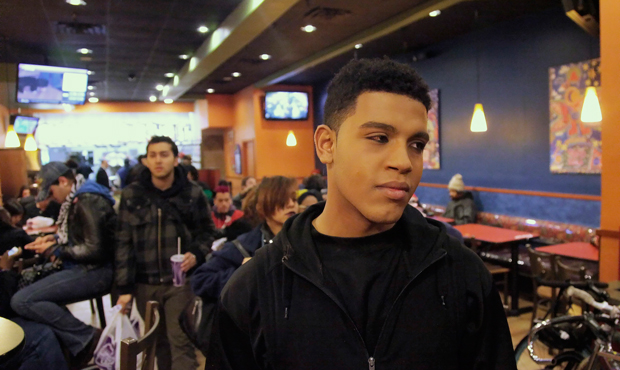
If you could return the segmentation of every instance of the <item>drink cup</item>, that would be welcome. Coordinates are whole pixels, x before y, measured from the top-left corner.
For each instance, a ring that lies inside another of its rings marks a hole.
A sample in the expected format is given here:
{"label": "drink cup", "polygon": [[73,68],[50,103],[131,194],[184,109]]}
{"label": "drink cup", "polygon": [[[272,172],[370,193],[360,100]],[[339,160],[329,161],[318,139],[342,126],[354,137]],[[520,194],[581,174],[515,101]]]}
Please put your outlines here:
{"label": "drink cup", "polygon": [[176,254],[170,257],[173,275],[173,286],[180,287],[185,285],[185,281],[186,273],[181,269],[181,265],[184,259],[184,255],[180,254]]}

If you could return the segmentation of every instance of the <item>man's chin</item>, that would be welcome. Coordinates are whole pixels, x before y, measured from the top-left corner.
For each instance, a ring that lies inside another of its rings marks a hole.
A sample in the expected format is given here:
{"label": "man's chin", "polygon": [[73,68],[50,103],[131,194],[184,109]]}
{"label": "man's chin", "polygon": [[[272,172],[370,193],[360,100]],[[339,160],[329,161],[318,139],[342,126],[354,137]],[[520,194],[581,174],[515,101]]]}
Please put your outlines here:
{"label": "man's chin", "polygon": [[405,208],[406,204],[402,206],[396,204],[392,204],[392,205],[380,207],[381,206],[374,207],[367,212],[365,212],[365,217],[373,223],[378,224],[394,224],[401,218]]}

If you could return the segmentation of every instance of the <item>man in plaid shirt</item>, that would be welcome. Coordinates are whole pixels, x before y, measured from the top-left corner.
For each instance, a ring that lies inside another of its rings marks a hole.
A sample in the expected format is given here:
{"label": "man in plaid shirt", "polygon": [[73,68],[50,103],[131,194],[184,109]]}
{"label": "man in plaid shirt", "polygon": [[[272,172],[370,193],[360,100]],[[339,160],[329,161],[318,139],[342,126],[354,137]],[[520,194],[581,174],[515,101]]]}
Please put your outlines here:
{"label": "man in plaid shirt", "polygon": [[179,326],[178,318],[184,307],[193,298],[187,278],[185,286],[173,287],[170,257],[177,254],[177,239],[181,237],[181,254],[185,255],[181,268],[189,276],[205,259],[211,248],[215,231],[210,208],[202,190],[198,185],[187,180],[187,176],[178,164],[178,147],[168,136],[154,136],[147,145],[146,168],[137,181],[127,186],[122,192],[118,220],[116,260],[116,284],[120,295],[117,304],[121,305],[125,313],[130,310],[132,298],[136,298],[138,310],[144,317],[147,301],[154,300],[159,302],[164,330],[160,330],[157,345],[157,361],[159,370],[178,369],[195,369],[197,365],[194,348]]}

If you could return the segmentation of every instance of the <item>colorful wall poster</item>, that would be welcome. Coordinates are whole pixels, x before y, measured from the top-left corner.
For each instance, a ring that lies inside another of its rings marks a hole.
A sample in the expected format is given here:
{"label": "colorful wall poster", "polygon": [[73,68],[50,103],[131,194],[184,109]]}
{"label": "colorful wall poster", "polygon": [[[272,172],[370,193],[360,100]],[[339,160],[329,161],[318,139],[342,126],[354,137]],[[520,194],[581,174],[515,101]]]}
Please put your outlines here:
{"label": "colorful wall poster", "polygon": [[581,111],[587,87],[594,86],[600,97],[600,58],[586,61],[549,68],[550,114],[550,169],[552,173],[568,173],[601,174],[602,145],[601,140],[601,123],[585,123],[580,120]]}
{"label": "colorful wall poster", "polygon": [[427,128],[430,139],[425,148],[423,155],[423,169],[440,169],[439,119],[439,89],[434,89],[429,92],[431,99],[431,107],[428,113]]}

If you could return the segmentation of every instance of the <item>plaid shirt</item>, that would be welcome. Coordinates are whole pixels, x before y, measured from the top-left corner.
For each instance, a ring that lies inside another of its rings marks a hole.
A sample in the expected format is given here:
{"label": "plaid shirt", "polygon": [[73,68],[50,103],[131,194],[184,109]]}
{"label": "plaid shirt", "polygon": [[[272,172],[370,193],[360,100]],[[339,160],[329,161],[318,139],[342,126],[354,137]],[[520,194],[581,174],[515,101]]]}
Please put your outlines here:
{"label": "plaid shirt", "polygon": [[[210,252],[215,230],[208,202],[200,187],[196,183],[187,182],[179,193],[167,199],[147,188],[138,181],[127,186],[122,193],[118,217],[115,279],[120,294],[133,293],[134,283],[157,284],[169,284],[173,281],[170,257],[177,253],[177,237],[181,236],[183,241],[180,254],[191,252],[197,257],[197,266],[203,263]],[[166,212],[165,208],[157,205],[166,202],[178,211],[176,217]],[[178,229],[183,230],[183,235],[178,235]],[[182,226],[177,224],[182,220]]]}

